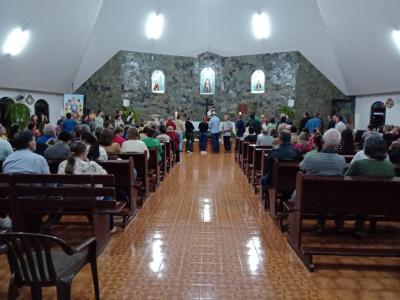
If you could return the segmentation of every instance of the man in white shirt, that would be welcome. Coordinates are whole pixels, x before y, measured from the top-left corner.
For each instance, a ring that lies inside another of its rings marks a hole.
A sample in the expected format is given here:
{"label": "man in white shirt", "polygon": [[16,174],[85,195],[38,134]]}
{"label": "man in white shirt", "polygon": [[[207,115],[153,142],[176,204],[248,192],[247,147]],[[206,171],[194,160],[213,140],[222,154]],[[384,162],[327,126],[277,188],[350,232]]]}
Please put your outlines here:
{"label": "man in white shirt", "polygon": [[341,116],[336,116],[336,122],[335,129],[337,129],[341,134],[346,128],[346,126],[344,122],[343,121],[343,117]]}
{"label": "man in white shirt", "polygon": [[149,159],[149,153],[148,149],[146,145],[143,141],[140,140],[140,135],[138,129],[134,127],[130,127],[127,132],[128,141],[127,139],[122,145],[121,149],[121,153],[128,152],[135,152],[142,153],[146,152],[147,154],[147,159]]}

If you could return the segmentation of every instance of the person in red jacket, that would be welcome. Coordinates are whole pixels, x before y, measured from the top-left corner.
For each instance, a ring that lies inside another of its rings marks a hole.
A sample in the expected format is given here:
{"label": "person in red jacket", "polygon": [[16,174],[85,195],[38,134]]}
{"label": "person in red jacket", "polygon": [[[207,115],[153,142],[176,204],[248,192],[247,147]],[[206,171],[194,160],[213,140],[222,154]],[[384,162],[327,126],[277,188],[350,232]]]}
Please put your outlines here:
{"label": "person in red jacket", "polygon": [[180,159],[179,142],[179,137],[177,133],[175,132],[173,127],[172,126],[168,126],[166,130],[166,134],[170,137],[170,139],[174,141],[175,147],[176,162],[179,163],[180,163]]}
{"label": "person in red jacket", "polygon": [[174,130],[176,130],[176,125],[172,119],[172,117],[168,117],[167,121],[165,125],[167,127],[171,126],[173,129]]}

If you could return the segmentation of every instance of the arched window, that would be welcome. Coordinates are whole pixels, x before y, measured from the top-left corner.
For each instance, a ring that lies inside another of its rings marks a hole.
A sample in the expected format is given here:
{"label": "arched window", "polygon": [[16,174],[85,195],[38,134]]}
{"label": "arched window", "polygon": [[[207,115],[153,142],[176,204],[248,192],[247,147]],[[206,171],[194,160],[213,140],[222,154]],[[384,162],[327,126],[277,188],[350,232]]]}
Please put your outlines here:
{"label": "arched window", "polygon": [[265,75],[263,71],[261,70],[257,70],[255,71],[254,71],[251,77],[251,93],[264,93],[265,91]]}
{"label": "arched window", "polygon": [[381,126],[385,125],[386,111],[386,107],[384,103],[380,101],[377,101],[372,104],[371,109],[370,119],[370,123],[373,127],[374,128],[378,128]]}
{"label": "arched window", "polygon": [[14,102],[11,98],[7,97],[4,97],[0,99],[0,124],[7,128],[11,126],[10,122],[7,121],[5,117],[8,106]]}
{"label": "arched window", "polygon": [[215,74],[214,70],[210,67],[206,67],[201,71],[200,76],[200,94],[205,95],[214,95],[215,93]]}
{"label": "arched window", "polygon": [[40,120],[41,116],[41,115],[45,115],[49,121],[49,106],[47,101],[43,99],[40,99],[35,102],[34,107],[35,115],[37,115]]}
{"label": "arched window", "polygon": [[165,93],[165,77],[163,72],[159,70],[155,70],[152,74],[151,78],[152,88],[152,93]]}

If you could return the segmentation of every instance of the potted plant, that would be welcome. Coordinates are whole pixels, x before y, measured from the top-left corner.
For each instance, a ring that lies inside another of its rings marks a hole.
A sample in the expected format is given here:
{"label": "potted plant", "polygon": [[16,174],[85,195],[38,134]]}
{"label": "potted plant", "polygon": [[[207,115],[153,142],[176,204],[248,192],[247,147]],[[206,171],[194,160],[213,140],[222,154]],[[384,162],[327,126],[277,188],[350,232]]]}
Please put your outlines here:
{"label": "potted plant", "polygon": [[123,107],[122,114],[123,119],[126,120],[129,114],[132,113],[135,124],[139,124],[140,120],[140,114],[133,108],[129,106],[130,107]]}
{"label": "potted plant", "polygon": [[286,105],[281,106],[278,110],[278,113],[282,113],[286,115],[290,120],[294,120],[293,119],[295,115],[295,111],[294,108]]}
{"label": "potted plant", "polygon": [[29,107],[27,106],[23,103],[15,103],[8,105],[7,110],[5,116],[6,119],[12,124],[16,123],[20,125],[20,128],[26,128],[30,120],[30,115],[31,113]]}

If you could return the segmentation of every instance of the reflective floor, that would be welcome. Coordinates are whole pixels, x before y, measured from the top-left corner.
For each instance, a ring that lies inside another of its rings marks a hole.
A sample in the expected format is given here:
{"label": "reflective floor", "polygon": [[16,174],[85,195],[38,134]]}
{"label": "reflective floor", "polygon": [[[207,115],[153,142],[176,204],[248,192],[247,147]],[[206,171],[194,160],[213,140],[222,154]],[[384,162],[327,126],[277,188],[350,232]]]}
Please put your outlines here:
{"label": "reflective floor", "polygon": [[[326,263],[326,267],[310,274],[288,247],[285,236],[280,232],[265,213],[240,170],[234,162],[232,154],[204,155],[185,156],[182,164],[175,167],[172,173],[149,200],[138,216],[125,231],[121,231],[114,235],[110,243],[98,260],[102,299],[341,299],[400,299],[400,269],[392,267],[400,265],[400,259],[356,258],[322,258],[315,261]],[[87,267],[73,281],[73,299],[93,299],[90,271]],[[3,255],[0,259],[0,300],[7,297],[8,269]],[[49,287],[44,294],[44,299],[55,299],[55,290]],[[22,290],[19,299],[30,299],[29,290]]]}

